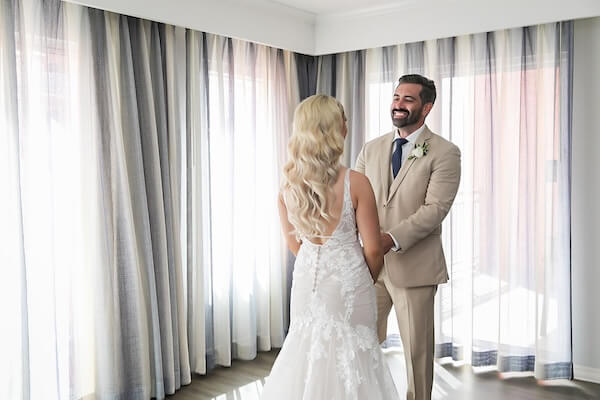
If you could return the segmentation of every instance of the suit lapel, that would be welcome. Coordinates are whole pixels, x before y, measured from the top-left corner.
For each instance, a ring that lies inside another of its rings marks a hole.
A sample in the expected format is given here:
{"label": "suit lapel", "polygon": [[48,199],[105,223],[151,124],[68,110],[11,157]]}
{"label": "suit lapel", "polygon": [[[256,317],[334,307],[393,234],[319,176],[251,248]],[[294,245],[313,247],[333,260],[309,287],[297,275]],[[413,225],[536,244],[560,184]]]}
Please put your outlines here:
{"label": "suit lapel", "polygon": [[380,159],[380,181],[385,191],[385,197],[387,199],[390,187],[388,183],[390,180],[391,169],[390,165],[391,161],[391,157],[392,145],[395,135],[394,131],[387,134],[385,140],[382,141],[382,150],[377,153],[382,155]]}
{"label": "suit lapel", "polygon": [[[410,160],[407,159],[402,165],[396,177],[392,183],[389,189],[387,197],[387,201],[389,202],[406,176],[411,167],[417,160],[414,158]],[[426,126],[424,130],[420,135],[418,139],[415,144],[415,147],[421,145],[426,141],[430,140],[432,134]]]}

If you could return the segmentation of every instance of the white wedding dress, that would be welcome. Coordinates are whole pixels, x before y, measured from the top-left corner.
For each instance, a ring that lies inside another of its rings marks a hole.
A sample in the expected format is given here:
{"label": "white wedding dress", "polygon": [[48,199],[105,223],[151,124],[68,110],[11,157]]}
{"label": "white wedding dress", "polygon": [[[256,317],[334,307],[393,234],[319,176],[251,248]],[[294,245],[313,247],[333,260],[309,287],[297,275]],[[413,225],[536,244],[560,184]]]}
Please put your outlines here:
{"label": "white wedding dress", "polygon": [[390,372],[379,345],[376,333],[376,300],[374,286],[358,239],[355,217],[349,186],[349,169],[344,177],[344,197],[340,221],[334,232],[322,246],[303,239],[295,263],[291,296],[291,320],[289,332],[264,386],[261,400],[356,400],[399,399]]}

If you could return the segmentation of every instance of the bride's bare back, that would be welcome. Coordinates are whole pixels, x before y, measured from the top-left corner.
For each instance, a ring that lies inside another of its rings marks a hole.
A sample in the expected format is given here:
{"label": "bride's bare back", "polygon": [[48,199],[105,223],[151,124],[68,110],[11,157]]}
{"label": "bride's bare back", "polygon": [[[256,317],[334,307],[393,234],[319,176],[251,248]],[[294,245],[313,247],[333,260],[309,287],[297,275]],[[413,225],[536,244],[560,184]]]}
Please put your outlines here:
{"label": "bride's bare back", "polygon": [[342,167],[338,171],[338,175],[335,183],[333,184],[332,189],[328,194],[327,201],[330,206],[328,212],[333,218],[326,222],[327,229],[326,230],[322,237],[316,237],[309,240],[316,244],[324,244],[332,234],[333,234],[339,223],[341,216],[343,202],[344,186],[344,177],[346,172],[346,168]]}
{"label": "bride's bare back", "polygon": [[[375,281],[383,264],[383,255],[381,243],[381,235],[374,193],[368,178],[360,173],[350,170],[350,194],[355,212],[357,229],[361,237],[364,255],[372,276]],[[343,205],[344,181],[347,168],[340,167],[336,181],[333,186],[333,191],[329,194],[332,198],[329,214],[334,216],[327,224],[326,236],[311,238],[313,244],[324,244],[335,231],[339,223]],[[282,229],[288,246],[294,255],[297,255],[301,242],[296,239],[293,225],[289,222],[286,205],[281,194],[279,200],[279,210]]]}

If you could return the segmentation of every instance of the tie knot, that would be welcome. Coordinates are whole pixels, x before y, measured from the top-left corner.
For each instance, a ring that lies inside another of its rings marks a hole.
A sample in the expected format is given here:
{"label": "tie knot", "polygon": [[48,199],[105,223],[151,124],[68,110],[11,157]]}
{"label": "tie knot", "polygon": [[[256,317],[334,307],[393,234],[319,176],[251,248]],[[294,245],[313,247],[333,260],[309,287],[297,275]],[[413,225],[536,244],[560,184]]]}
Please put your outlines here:
{"label": "tie knot", "polygon": [[399,138],[395,139],[396,146],[402,146],[407,143],[408,143],[408,140],[405,138]]}

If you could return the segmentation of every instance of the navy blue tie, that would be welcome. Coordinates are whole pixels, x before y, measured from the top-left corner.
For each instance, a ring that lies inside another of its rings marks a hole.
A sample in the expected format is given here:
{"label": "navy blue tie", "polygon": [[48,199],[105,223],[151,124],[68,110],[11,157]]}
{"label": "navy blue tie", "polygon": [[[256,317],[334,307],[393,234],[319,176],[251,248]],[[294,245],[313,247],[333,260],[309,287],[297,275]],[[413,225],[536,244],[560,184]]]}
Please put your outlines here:
{"label": "navy blue tie", "polygon": [[394,141],[396,145],[396,146],[394,151],[392,155],[392,165],[393,177],[395,178],[397,175],[399,170],[400,170],[402,158],[402,146],[408,142],[408,140],[404,138],[398,138]]}

